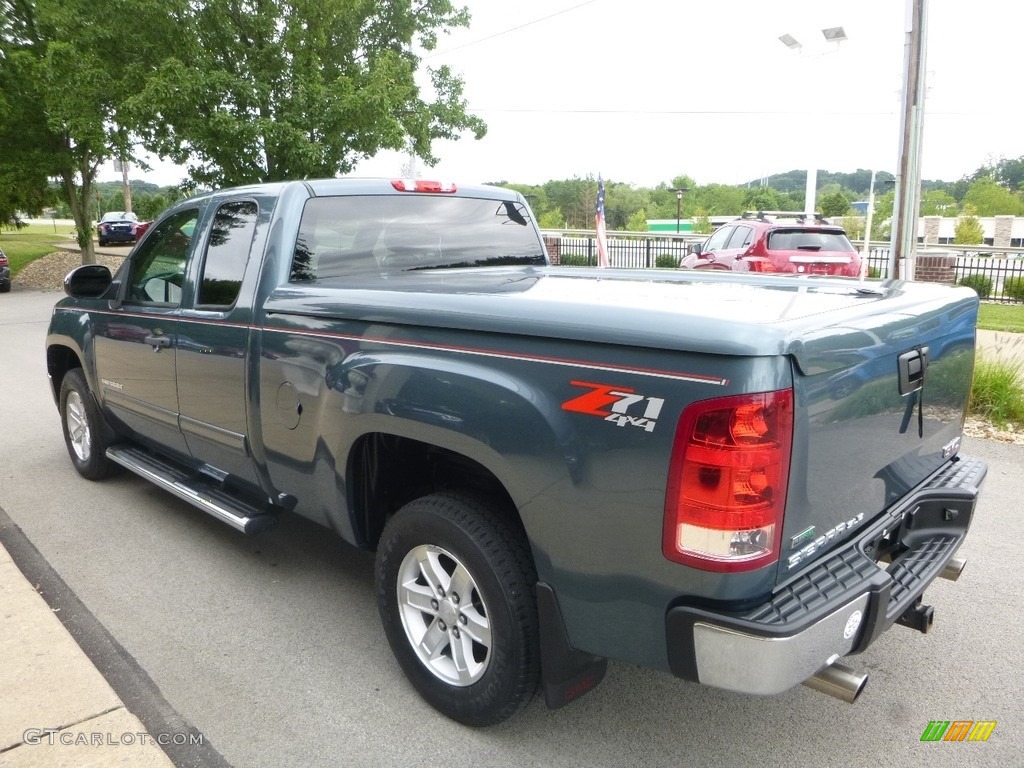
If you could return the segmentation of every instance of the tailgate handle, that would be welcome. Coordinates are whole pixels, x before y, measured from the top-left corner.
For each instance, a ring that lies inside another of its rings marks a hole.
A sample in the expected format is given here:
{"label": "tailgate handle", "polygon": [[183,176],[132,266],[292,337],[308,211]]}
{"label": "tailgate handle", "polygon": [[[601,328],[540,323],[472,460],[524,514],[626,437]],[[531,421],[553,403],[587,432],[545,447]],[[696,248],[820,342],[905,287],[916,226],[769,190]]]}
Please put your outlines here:
{"label": "tailgate handle", "polygon": [[901,395],[906,395],[919,390],[924,386],[928,364],[929,347],[920,347],[899,355],[898,360],[898,373],[899,391]]}

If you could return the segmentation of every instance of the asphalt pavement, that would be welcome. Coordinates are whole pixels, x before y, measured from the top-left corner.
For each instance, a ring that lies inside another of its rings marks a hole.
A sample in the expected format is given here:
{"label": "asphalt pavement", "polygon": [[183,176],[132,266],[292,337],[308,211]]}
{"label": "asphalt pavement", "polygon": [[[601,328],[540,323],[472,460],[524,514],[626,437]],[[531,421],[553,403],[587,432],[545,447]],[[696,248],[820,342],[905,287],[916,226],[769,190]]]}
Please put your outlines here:
{"label": "asphalt pavement", "polygon": [[[494,728],[475,731],[446,720],[419,699],[400,673],[380,630],[374,597],[371,555],[350,548],[310,522],[290,516],[273,532],[247,538],[134,476],[122,474],[98,484],[78,478],[66,456],[56,410],[46,384],[44,342],[49,310],[60,294],[20,291],[0,297],[0,543],[0,737],[0,766],[123,765],[346,766],[731,766],[1024,766],[1024,673],[1020,667],[1021,492],[1024,447],[965,438],[963,450],[991,465],[971,534],[961,551],[969,563],[958,583],[938,581],[925,596],[935,607],[935,627],[927,636],[896,626],[849,666],[871,673],[864,695],[851,706],[801,687],[770,699],[742,696],[685,683],[662,673],[613,662],[604,684],[570,707],[552,713],[537,699],[519,716]],[[931,720],[997,721],[985,743],[924,743],[920,737]]]}

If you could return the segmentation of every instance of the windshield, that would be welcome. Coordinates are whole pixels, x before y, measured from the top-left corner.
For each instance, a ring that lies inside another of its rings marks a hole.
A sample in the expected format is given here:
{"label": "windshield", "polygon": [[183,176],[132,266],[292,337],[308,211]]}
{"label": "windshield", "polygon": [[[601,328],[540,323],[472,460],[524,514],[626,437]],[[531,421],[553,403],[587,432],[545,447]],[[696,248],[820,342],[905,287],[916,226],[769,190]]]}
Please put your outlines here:
{"label": "windshield", "polygon": [[855,250],[845,234],[841,232],[798,229],[792,230],[778,230],[769,234],[768,243],[768,248],[772,250],[795,250],[851,252]]}
{"label": "windshield", "polygon": [[506,265],[542,265],[546,263],[543,246],[525,205],[514,201],[433,195],[408,194],[403,195],[349,196],[311,198],[305,205],[296,244],[291,274],[291,281],[305,281],[358,276],[379,276],[412,271]]}

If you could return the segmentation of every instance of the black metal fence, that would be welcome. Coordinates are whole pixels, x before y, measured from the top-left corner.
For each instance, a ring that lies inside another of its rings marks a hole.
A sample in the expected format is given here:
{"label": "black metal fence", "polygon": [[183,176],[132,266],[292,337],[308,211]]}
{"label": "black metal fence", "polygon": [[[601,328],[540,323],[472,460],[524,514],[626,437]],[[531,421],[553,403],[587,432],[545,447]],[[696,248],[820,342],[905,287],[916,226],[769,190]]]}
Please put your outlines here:
{"label": "black metal fence", "polygon": [[[677,268],[685,255],[689,244],[703,241],[707,237],[703,235],[690,236],[654,237],[636,236],[610,237],[608,241],[608,254],[610,266],[624,268]],[[596,266],[598,262],[595,234],[574,234],[568,235],[547,235],[559,239],[560,244],[559,263],[565,266]]]}
{"label": "black metal fence", "polygon": [[[964,255],[952,252],[956,259],[955,282],[975,288],[981,298],[1006,303],[1024,303],[1024,250],[1009,251],[984,255]],[[676,269],[684,257],[690,244],[704,241],[707,235],[650,235],[642,233],[627,233],[608,237],[608,251],[610,266],[639,269],[658,268]],[[593,232],[573,231],[568,233],[545,232],[545,238],[559,241],[559,264],[566,266],[597,266],[596,236]],[[868,260],[869,277],[887,279],[889,271],[889,247],[872,244]],[[949,253],[944,248],[931,253]],[[906,274],[905,265],[901,265],[900,274]]]}
{"label": "black metal fence", "polygon": [[1008,253],[1006,259],[988,256],[971,257],[957,256],[956,273],[958,284],[968,285],[976,290],[981,298],[1007,303],[1024,303],[1024,257],[1020,254],[1014,254],[1015,258],[1010,258]]}

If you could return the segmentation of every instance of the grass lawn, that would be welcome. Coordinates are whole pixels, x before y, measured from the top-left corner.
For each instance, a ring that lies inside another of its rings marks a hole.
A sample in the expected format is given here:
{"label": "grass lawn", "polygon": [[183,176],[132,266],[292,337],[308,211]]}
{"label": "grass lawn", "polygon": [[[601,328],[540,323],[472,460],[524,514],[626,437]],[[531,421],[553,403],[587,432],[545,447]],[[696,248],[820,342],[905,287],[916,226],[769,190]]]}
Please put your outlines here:
{"label": "grass lawn", "polygon": [[[55,236],[51,227],[35,228],[31,227],[16,233],[5,231],[0,234],[0,248],[9,259],[12,275],[16,276],[23,267],[35,260],[57,250],[53,244],[67,239],[67,234],[59,231]],[[42,229],[31,233],[28,229]]]}
{"label": "grass lawn", "polygon": [[996,304],[983,302],[980,307],[978,328],[988,330],[1024,333],[1024,304]]}

